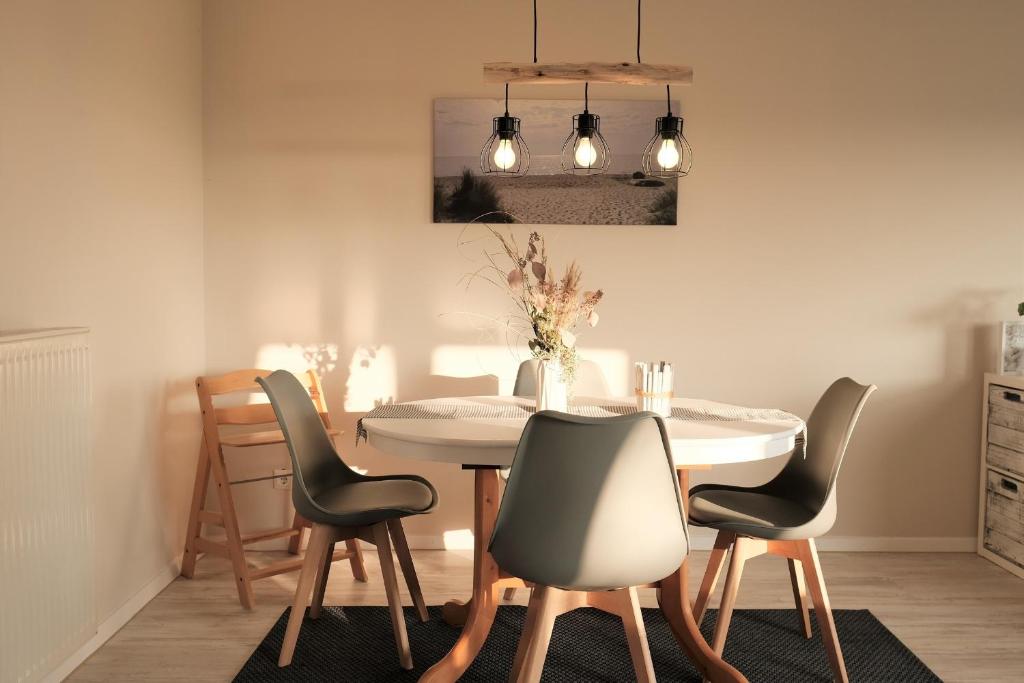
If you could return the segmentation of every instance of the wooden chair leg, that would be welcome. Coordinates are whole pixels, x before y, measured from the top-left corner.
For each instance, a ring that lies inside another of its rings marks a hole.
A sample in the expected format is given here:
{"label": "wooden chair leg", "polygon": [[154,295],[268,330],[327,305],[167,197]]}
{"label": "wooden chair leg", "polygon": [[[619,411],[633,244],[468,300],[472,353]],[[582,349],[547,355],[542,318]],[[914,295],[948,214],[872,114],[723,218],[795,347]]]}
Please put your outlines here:
{"label": "wooden chair leg", "polygon": [[735,534],[727,531],[719,531],[716,537],[714,547],[711,552],[702,582],[693,609],[695,619],[698,625],[703,621],[710,598],[714,591],[726,558],[729,549],[735,539]]}
{"label": "wooden chair leg", "polygon": [[374,525],[371,529],[373,539],[378,551],[384,585],[387,595],[395,639],[401,667],[408,670],[413,668],[413,664],[397,581],[397,576],[394,565],[387,524],[382,522]]}
{"label": "wooden chair leg", "polygon": [[359,543],[358,539],[349,539],[344,542],[349,553],[349,560],[351,569],[353,576],[357,581],[365,583],[368,581],[368,577],[365,566],[362,549]]}
{"label": "wooden chair leg", "polygon": [[387,526],[397,554],[401,570],[405,578],[412,601],[422,622],[429,622],[429,614],[422,593],[401,520],[396,518],[387,521]]}
{"label": "wooden chair leg", "polygon": [[307,602],[319,569],[323,566],[328,548],[331,544],[334,531],[331,527],[317,524],[313,526],[310,539],[299,578],[289,619],[284,636],[278,663],[281,668],[291,663],[304,616]]}
{"label": "wooden chair leg", "polygon": [[562,606],[564,592],[544,586],[535,586],[531,598],[531,606],[534,601],[538,602],[536,619],[529,631],[524,630],[522,638],[526,640],[526,653],[520,670],[514,674],[517,683],[536,683],[540,681],[551,637],[556,616],[563,611]]}
{"label": "wooden chair leg", "polygon": [[530,639],[529,634],[533,633],[536,629],[536,625],[541,609],[542,604],[540,600],[531,600],[528,605],[523,627],[510,673],[509,683],[516,683],[524,665],[526,656],[530,643]]}
{"label": "wooden chair leg", "polygon": [[804,634],[807,639],[812,638],[812,633],[809,610],[803,569],[801,561],[791,558],[787,559],[796,608],[800,616],[801,621]]}
{"label": "wooden chair leg", "polygon": [[241,604],[245,609],[252,609],[255,604],[254,594],[237,519],[223,453],[218,452],[208,454],[221,508],[221,513],[226,534],[226,544],[232,565]]}
{"label": "wooden chair leg", "polygon": [[504,590],[503,596],[503,600],[510,601],[514,599],[516,591],[516,587],[509,587]]}
{"label": "wooden chair leg", "polygon": [[198,554],[196,547],[196,540],[201,535],[202,525],[199,519],[200,512],[203,510],[208,488],[210,476],[210,462],[207,452],[205,439],[203,439],[200,448],[195,479],[182,563],[181,575],[189,579],[193,578]]}
{"label": "wooden chair leg", "polygon": [[289,553],[295,555],[299,554],[302,548],[304,532],[306,528],[311,524],[306,520],[296,511],[293,516],[292,528],[299,532],[290,538],[288,548]]}
{"label": "wooden chair leg", "polygon": [[638,683],[652,683],[656,680],[648,640],[635,586],[615,593],[621,593],[623,602],[619,614],[622,619]]}
{"label": "wooden chair leg", "polygon": [[332,542],[328,544],[318,571],[309,612],[310,619],[318,619],[322,608],[331,567],[336,543]]}
{"label": "wooden chair leg", "polygon": [[843,657],[834,622],[815,545],[813,539],[799,542],[800,558],[808,587],[810,591],[818,623],[828,656],[834,679],[842,683],[848,683],[848,678]]}
{"label": "wooden chair leg", "polygon": [[744,566],[747,556],[748,546],[750,539],[741,536],[737,536],[734,543],[720,607],[718,614],[713,638],[712,649],[719,657],[723,653],[728,630],[736,600]]}

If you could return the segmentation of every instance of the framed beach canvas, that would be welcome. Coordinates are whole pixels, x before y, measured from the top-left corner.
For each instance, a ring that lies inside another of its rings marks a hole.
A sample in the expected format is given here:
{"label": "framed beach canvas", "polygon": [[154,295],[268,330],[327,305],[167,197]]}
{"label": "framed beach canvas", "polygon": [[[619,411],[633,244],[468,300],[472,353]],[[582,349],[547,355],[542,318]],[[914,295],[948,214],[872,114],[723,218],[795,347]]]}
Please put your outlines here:
{"label": "framed beach canvas", "polygon": [[1015,321],[1007,321],[1002,324],[1002,338],[1000,358],[1000,374],[1024,374],[1024,319]]}
{"label": "framed beach canvas", "polygon": [[[521,134],[529,148],[531,160],[528,173],[522,177],[498,177],[481,173],[480,150],[492,132],[492,119],[504,113],[504,101],[496,99],[441,99],[434,101],[433,217],[435,223],[466,223],[491,210],[509,214],[507,221],[533,224],[618,225],[677,225],[677,179],[645,178],[641,171],[641,154],[655,132],[655,118],[665,115],[665,100],[590,100],[589,112],[600,115],[600,129],[611,150],[609,168],[603,175],[579,176],[562,174],[560,159],[561,146],[572,130],[573,116],[583,111],[583,100],[510,100],[510,115],[521,118]],[[673,112],[679,112],[679,102],[672,102]]]}

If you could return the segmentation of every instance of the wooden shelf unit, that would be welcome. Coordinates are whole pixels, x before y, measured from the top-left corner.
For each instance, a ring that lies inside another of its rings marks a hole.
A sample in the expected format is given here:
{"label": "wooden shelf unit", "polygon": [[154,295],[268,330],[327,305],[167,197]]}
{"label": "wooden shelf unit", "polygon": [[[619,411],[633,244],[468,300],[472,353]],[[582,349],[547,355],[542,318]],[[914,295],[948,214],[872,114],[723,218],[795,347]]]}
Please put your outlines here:
{"label": "wooden shelf unit", "polygon": [[987,373],[984,377],[979,482],[979,504],[977,553],[1017,576],[1024,578],[1024,376]]}

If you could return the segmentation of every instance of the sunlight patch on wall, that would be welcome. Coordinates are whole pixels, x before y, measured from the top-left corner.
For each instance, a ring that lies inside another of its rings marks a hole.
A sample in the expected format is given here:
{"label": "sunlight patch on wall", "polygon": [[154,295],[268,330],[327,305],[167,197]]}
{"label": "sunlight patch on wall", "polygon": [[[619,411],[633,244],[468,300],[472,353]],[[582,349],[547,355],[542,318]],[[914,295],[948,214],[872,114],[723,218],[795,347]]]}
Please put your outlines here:
{"label": "sunlight patch on wall", "polygon": [[613,396],[624,397],[632,395],[633,389],[630,379],[630,358],[628,352],[617,349],[603,349],[580,347],[579,352],[581,358],[595,362],[600,366],[608,382],[610,390]]}
{"label": "sunlight patch on wall", "polygon": [[295,344],[276,343],[262,345],[257,353],[256,362],[256,367],[271,370],[284,369],[298,374],[313,367],[321,376],[335,369],[338,357],[338,346],[333,344]]}
{"label": "sunlight patch on wall", "polygon": [[452,377],[473,377],[492,375],[498,378],[498,393],[504,395],[512,393],[518,366],[521,361],[530,357],[528,349],[511,347],[503,345],[442,345],[434,349],[431,355],[430,371],[432,375]]}
{"label": "sunlight patch on wall", "polygon": [[[283,369],[297,375],[313,368],[321,378],[337,367],[338,353],[338,345],[322,343],[310,344],[269,343],[261,345],[256,355],[255,368],[273,370]],[[248,403],[266,402],[266,397],[260,392],[254,392],[249,396]]]}
{"label": "sunlight patch on wall", "polygon": [[356,348],[349,365],[344,408],[345,412],[366,412],[379,405],[394,402],[397,391],[397,366],[394,351],[389,345],[361,346]]}
{"label": "sunlight patch on wall", "polygon": [[444,549],[449,550],[472,550],[474,547],[474,537],[472,531],[468,528],[448,531],[443,532],[443,541]]}
{"label": "sunlight patch on wall", "polygon": [[[434,349],[431,355],[430,374],[453,377],[475,377],[483,375],[493,375],[498,378],[500,396],[512,394],[519,363],[532,357],[526,347],[511,347],[503,345],[442,345]],[[596,362],[605,374],[613,395],[626,397],[630,392],[628,380],[630,359],[625,351],[614,349],[598,349],[581,347],[579,351],[581,358]]]}

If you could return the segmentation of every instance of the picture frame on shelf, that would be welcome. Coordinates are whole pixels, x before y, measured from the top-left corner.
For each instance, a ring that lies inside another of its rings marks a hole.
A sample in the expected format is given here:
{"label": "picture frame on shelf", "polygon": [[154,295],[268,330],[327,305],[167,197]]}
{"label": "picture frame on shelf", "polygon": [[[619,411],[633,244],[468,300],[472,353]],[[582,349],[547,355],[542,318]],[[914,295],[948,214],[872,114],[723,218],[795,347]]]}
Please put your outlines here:
{"label": "picture frame on shelf", "polygon": [[1000,374],[1011,374],[1024,375],[1024,318],[1016,320],[1002,322],[999,369]]}

